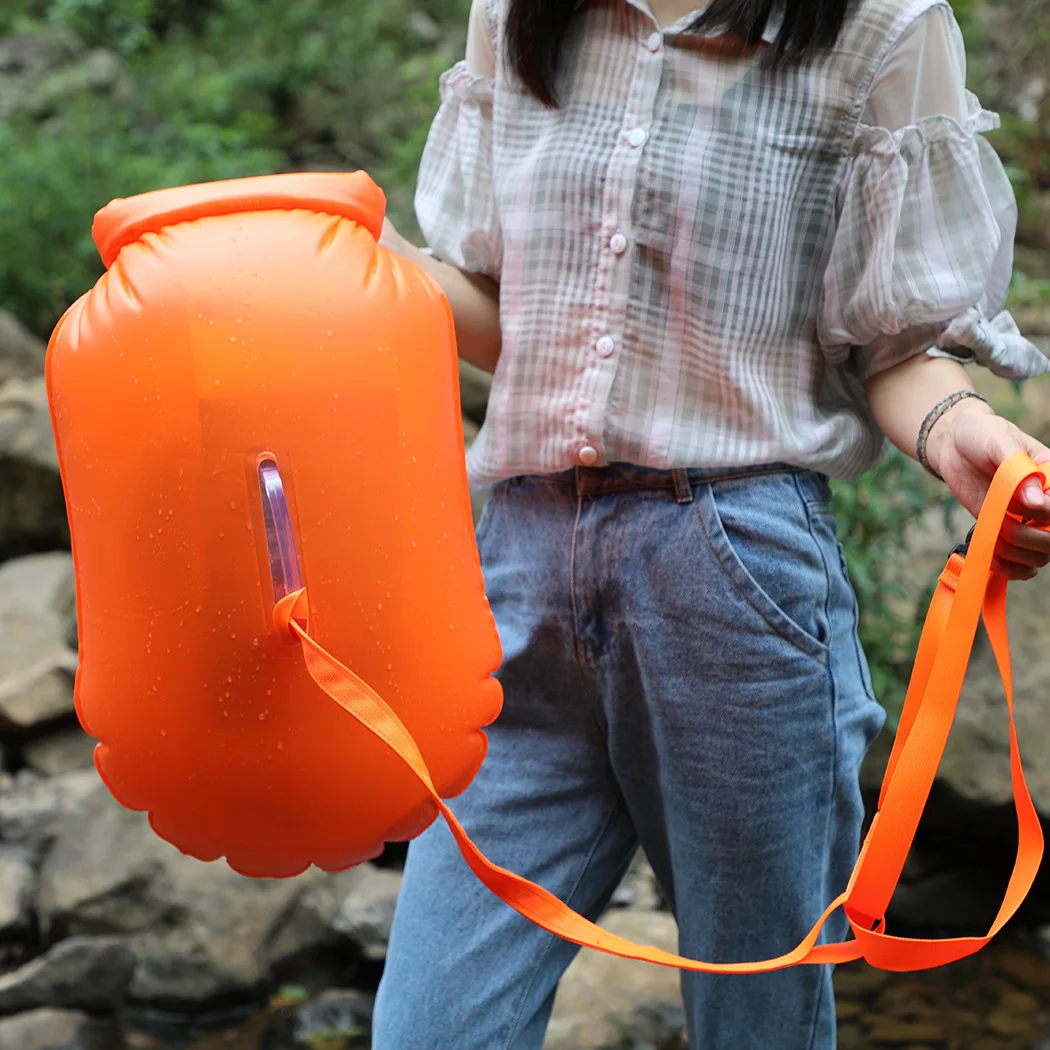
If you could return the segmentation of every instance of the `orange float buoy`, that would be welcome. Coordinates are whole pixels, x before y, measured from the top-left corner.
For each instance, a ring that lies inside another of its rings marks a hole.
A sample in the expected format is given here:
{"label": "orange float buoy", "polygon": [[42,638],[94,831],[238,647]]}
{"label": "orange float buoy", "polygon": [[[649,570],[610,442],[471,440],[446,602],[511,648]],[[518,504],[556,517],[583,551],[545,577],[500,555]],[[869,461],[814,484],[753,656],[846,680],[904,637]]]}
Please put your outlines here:
{"label": "orange float buoy", "polygon": [[421,784],[378,738],[327,699],[310,678],[297,642],[274,624],[274,605],[306,588],[311,636],[379,692],[415,736],[442,796],[467,786],[484,757],[484,727],[500,711],[499,642],[487,603],[474,539],[464,460],[454,336],[449,305],[429,276],[377,244],[386,201],[365,173],[281,175],[165,190],[111,203],[97,215],[93,234],[108,272],[62,317],[47,355],[47,383],[73,540],[81,653],[75,696],[82,726],[96,739],[96,767],[118,802],[149,813],[155,831],[187,853],[207,861],[224,856],[235,870],[255,876],[291,876],[312,864],[338,870],[376,855],[387,840],[411,838],[438,812]]}
{"label": "orange float buoy", "polygon": [[[910,970],[945,964],[980,950],[1014,915],[1036,879],[1043,855],[1042,825],[1024,779],[1015,727],[1006,615],[1006,581],[992,571],[994,549],[1018,488],[1033,476],[1050,488],[1050,469],[1017,452],[998,467],[971,538],[951,555],[934,592],[878,806],[849,884],[798,945],[773,958],[746,963],[692,960],[602,930],[548,891],[487,860],[443,800],[469,784],[484,755],[484,727],[500,711],[499,648],[474,545],[462,443],[452,313],[437,287],[417,268],[377,246],[384,197],[365,175],[272,176],[165,191],[113,203],[98,215],[94,235],[109,272],[59,322],[48,350],[47,381],[73,540],[81,647],[76,699],[83,726],[100,740],[95,762],[117,800],[149,812],[155,830],[185,851],[252,875],[291,876],[312,863],[335,870],[374,856],[387,840],[413,837],[440,811],[474,875],[522,915],[561,938],[619,956],[697,971],[743,974],[862,958],[886,970]],[[1001,908],[986,935],[923,942],[887,933],[884,919],[948,736],[981,615],[1005,685],[1018,838],[1017,857]],[[819,943],[824,920],[841,906],[853,936],[842,943]]]}

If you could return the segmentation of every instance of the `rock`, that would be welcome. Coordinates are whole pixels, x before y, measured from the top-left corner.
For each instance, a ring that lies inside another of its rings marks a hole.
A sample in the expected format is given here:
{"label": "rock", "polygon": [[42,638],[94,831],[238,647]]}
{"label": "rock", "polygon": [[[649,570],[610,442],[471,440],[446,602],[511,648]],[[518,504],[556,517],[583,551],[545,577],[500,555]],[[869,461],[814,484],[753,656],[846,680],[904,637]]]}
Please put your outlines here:
{"label": "rock", "polygon": [[40,120],[54,114],[69,99],[81,94],[107,92],[119,87],[124,68],[122,59],[114,52],[97,47],[73,62],[50,72],[27,88],[19,100],[17,108],[20,113],[34,120]]}
{"label": "rock", "polygon": [[17,459],[52,470],[57,471],[58,465],[55,441],[52,429],[44,377],[40,375],[28,378],[12,377],[0,384],[0,456]]}
{"label": "rock", "polygon": [[460,359],[459,366],[460,400],[463,414],[479,426],[484,422],[492,380],[492,375]]}
{"label": "rock", "polygon": [[116,1050],[118,1035],[112,1023],[94,1019],[80,1012],[60,1009],[44,1008],[0,1020],[0,1050]]}
{"label": "rock", "polygon": [[335,1050],[367,1050],[371,1042],[371,1022],[373,1007],[371,998],[361,992],[349,989],[332,989],[312,998],[307,999],[287,1012],[261,1034],[258,1041],[258,1050],[308,1050],[330,1046]]}
{"label": "rock", "polygon": [[1014,946],[1009,946],[999,950],[994,956],[996,972],[1003,974],[1022,989],[1028,989],[1042,994],[1043,999],[1050,991],[1050,960],[1046,956],[1045,948],[1038,954],[1032,951],[1026,951]]}
{"label": "rock", "polygon": [[614,893],[611,903],[612,907],[632,907],[638,910],[656,910],[662,907],[663,899],[657,885],[655,876],[643,851],[639,849],[620,885]]}
{"label": "rock", "polygon": [[251,879],[236,874],[223,862],[205,864],[186,856],[151,832],[145,814],[125,810],[100,783],[61,827],[42,869],[38,904],[42,928],[52,937],[96,933],[124,935],[137,956],[137,966],[130,988],[131,999],[190,1009],[215,1000],[242,998],[259,991],[278,962],[341,943],[344,955],[353,954],[350,944],[331,927],[341,903],[362,876],[358,868],[334,876],[312,869],[296,878],[284,880]]}
{"label": "rock", "polygon": [[980,0],[971,6],[976,30],[968,44],[975,85],[985,106],[996,111],[1004,111],[1030,117],[1033,102],[1038,104],[1047,91],[1045,41],[1041,47],[1039,30],[1050,23],[1050,0],[1016,0],[1007,7],[988,0]]}
{"label": "rock", "polygon": [[0,561],[31,551],[68,548],[70,542],[64,497],[59,474],[55,447],[43,376],[28,378],[13,377],[0,384]]}
{"label": "rock", "polygon": [[367,960],[385,960],[389,936],[401,881],[400,872],[362,865],[361,876],[345,899],[333,924],[335,929],[349,937],[360,949]]}
{"label": "rock", "polygon": [[16,112],[27,89],[50,70],[61,64],[70,62],[83,52],[84,47],[76,34],[64,26],[52,25],[33,33],[20,34],[0,39],[0,120],[5,120]]}
{"label": "rock", "polygon": [[104,94],[123,100],[129,89],[123,61],[115,52],[100,48],[88,50],[74,32],[62,26],[46,26],[33,33],[23,34],[0,40],[0,121],[16,117],[40,121],[60,111],[68,100],[87,94]]}
{"label": "rock", "polygon": [[857,1002],[838,998],[836,1001],[836,1018],[839,1023],[855,1020],[863,1013],[863,1005]]}
{"label": "rock", "polygon": [[[685,1024],[678,972],[665,967],[644,965],[584,949],[572,962],[561,982],[543,1050],[604,1050],[609,1047],[620,1047],[627,1039],[662,1047],[686,1050],[684,1040],[676,1041]],[[673,951],[677,948],[677,926],[668,912],[619,909],[608,912],[600,924],[605,928],[636,941]]]}
{"label": "rock", "polygon": [[43,777],[31,771],[24,770],[0,782],[0,837],[10,842],[43,843],[50,841],[69,816],[78,813],[86,798],[93,793],[101,783],[95,770],[78,771],[52,777]]}
{"label": "rock", "polygon": [[34,902],[37,879],[34,852],[24,846],[0,842],[0,969],[18,962],[27,954],[35,932]]}
{"label": "rock", "polygon": [[942,1026],[935,1022],[912,1021],[886,1017],[876,1019],[875,1023],[868,1032],[868,1038],[871,1043],[905,1047],[919,1043],[940,1045],[947,1041]]}
{"label": "rock", "polygon": [[43,374],[46,349],[44,342],[26,328],[15,316],[4,310],[0,310],[0,387],[11,378],[29,379]]}
{"label": "rock", "polygon": [[73,562],[69,554],[57,552],[24,557],[0,565],[0,723],[15,728],[27,728],[73,711],[73,675],[77,665],[77,655],[66,644],[66,627],[63,617],[74,589]]}
{"label": "rock", "polygon": [[302,887],[291,908],[276,923],[266,943],[263,960],[267,969],[296,981],[312,974],[330,981],[333,977],[346,976],[347,966],[352,971],[360,960],[360,954],[336,925],[341,908],[348,895],[353,896],[358,885],[367,885],[374,869],[369,862],[346,872],[326,875],[315,871],[298,877]]}
{"label": "rock", "polygon": [[24,760],[32,769],[51,775],[73,771],[93,768],[93,758],[96,741],[84,732],[79,725],[70,725],[25,743],[22,750]]}
{"label": "rock", "polygon": [[135,954],[122,939],[113,937],[74,937],[59,942],[46,953],[12,972],[0,976],[0,1013],[9,1014],[49,1006],[99,1011],[115,1009],[125,998],[135,967]]}
{"label": "rock", "polygon": [[58,24],[38,27],[34,32],[17,34],[0,39],[0,76],[9,77],[20,75],[31,77],[37,76],[59,64],[68,61],[84,51],[84,46],[73,30]]}
{"label": "rock", "polygon": [[405,20],[405,29],[407,33],[421,44],[431,48],[438,44],[441,38],[442,32],[441,28],[435,20],[425,12],[417,9],[409,12]]}

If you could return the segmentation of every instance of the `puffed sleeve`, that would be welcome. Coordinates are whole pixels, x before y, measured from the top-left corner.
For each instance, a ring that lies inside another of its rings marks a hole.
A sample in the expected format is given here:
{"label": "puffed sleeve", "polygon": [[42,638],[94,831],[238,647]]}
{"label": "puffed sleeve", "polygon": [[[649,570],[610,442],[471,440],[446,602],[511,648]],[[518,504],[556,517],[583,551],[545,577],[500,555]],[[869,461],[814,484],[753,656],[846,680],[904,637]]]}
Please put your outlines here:
{"label": "puffed sleeve", "polygon": [[440,259],[469,272],[485,274],[499,281],[502,257],[502,236],[493,188],[493,147],[494,47],[484,0],[473,0],[466,58],[444,73],[440,80],[440,105],[429,133],[419,169],[415,202],[417,220],[431,252]]}
{"label": "puffed sleeve", "polygon": [[977,363],[1008,379],[1030,378],[1050,371],[1050,361],[1022,334],[1004,307],[1012,273],[1017,206],[1008,175],[983,134],[998,127],[998,116],[983,109],[976,97],[965,89],[965,57],[958,27],[948,8],[938,7],[928,12],[887,68],[885,77],[875,83],[867,111],[855,134],[849,168],[840,193],[838,223],[825,273],[818,336],[830,362],[839,365],[851,357],[864,380],[920,353]]}

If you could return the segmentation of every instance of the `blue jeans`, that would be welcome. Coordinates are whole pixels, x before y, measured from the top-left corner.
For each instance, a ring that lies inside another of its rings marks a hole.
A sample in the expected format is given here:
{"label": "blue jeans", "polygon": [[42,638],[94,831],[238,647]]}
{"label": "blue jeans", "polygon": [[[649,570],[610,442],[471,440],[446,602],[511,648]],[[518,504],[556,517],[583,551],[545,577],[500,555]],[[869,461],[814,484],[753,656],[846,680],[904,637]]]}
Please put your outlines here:
{"label": "blue jeans", "polygon": [[[794,947],[847,882],[858,849],[862,812],[857,770],[883,722],[857,636],[857,607],[836,536],[825,478],[806,471],[672,472],[618,466],[512,479],[497,486],[477,528],[487,591],[503,647],[504,711],[489,731],[490,752],[478,776],[452,807],[489,858],[540,883],[592,919],[601,915],[640,842],[677,919],[682,953],[711,961],[745,961],[773,956]],[[443,822],[412,842],[375,1013],[373,1050],[540,1050],[561,973],[579,949],[533,926],[483,888],[466,867]],[[828,1050],[836,1044],[830,968],[802,966],[760,976],[682,975],[691,1047],[705,1050]],[[825,932],[840,939],[846,928],[840,911]]]}

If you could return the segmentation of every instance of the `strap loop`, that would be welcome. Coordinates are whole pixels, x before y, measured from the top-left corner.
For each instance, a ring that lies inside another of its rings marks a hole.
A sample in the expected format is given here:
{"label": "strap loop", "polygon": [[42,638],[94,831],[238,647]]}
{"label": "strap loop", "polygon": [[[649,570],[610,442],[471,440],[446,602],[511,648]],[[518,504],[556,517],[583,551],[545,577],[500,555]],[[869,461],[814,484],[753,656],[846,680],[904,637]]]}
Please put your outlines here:
{"label": "strap loop", "polygon": [[[920,640],[912,676],[876,813],[846,891],[833,901],[799,946],[775,958],[749,963],[718,963],[694,960],[626,940],[583,918],[545,889],[487,860],[435,790],[425,761],[408,729],[376,692],[317,643],[307,630],[308,605],[305,590],[289,595],[274,607],[275,626],[299,640],[310,676],[325,693],[388,745],[422,783],[447,821],[467,864],[483,884],[526,918],[561,938],[614,955],[692,971],[756,974],[799,964],[839,963],[864,957],[874,967],[897,971],[923,969],[951,962],[976,952],[998,933],[1024,900],[1035,879],[1043,853],[1042,827],[1024,779],[1016,732],[1006,616],[1006,581],[989,572],[994,548],[1015,491],[1034,474],[1047,486],[1048,467],[1037,467],[1023,452],[1006,459],[995,475],[971,538],[968,554],[954,551],[939,579]],[[986,936],[923,941],[887,935],[884,916],[904,864],[945,747],[974,640],[978,619],[982,613],[1004,686],[1010,733],[1010,761],[1019,835],[1017,857],[1000,911]],[[838,944],[817,944],[826,919],[841,905],[850,923],[854,938]]]}

